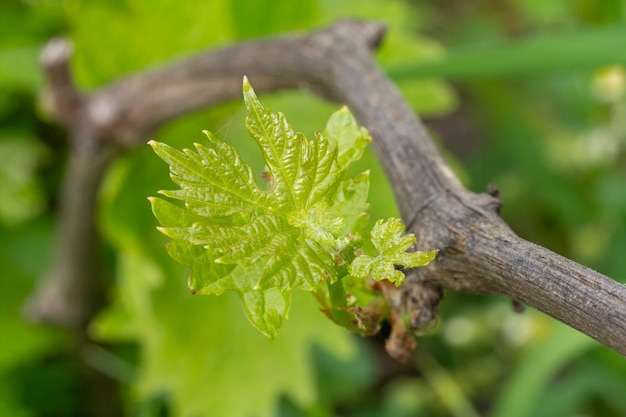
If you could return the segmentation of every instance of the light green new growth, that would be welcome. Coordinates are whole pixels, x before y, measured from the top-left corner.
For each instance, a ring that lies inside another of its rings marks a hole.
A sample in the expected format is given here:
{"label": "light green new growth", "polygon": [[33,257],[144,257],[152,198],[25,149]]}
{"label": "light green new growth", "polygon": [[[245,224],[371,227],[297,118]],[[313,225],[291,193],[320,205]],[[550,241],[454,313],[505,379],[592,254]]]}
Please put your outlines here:
{"label": "light green new growth", "polygon": [[235,291],[239,294],[245,313],[254,326],[270,338],[276,335],[288,313],[291,299],[290,291],[295,288],[313,291],[329,317],[346,327],[357,329],[355,300],[349,300],[343,287],[344,278],[359,278],[361,291],[367,291],[367,277],[377,280],[386,279],[399,285],[405,276],[395,266],[413,267],[427,264],[434,258],[435,252],[405,252],[416,241],[413,235],[402,236],[404,227],[399,219],[379,220],[371,231],[372,242],[378,253],[372,256],[363,253],[361,236],[356,229],[366,215],[369,172],[348,178],[347,167],[360,157],[371,139],[367,131],[358,125],[346,106],[332,115],[324,132],[311,140],[293,130],[282,113],[273,113],[260,103],[248,81],[244,78],[244,100],[249,113],[246,122],[247,129],[260,148],[266,167],[267,190],[258,185],[251,167],[241,159],[236,150],[207,132],[207,145],[194,144],[195,150],[177,150],[163,143],[149,141],[156,154],[169,164],[171,178],[180,189],[158,192],[164,196],[184,202],[184,208],[160,198],[151,197],[152,209],[160,224],[159,230],[174,240],[167,246],[171,257],[192,269],[188,284],[193,293],[219,295],[226,291]]}
{"label": "light green new growth", "polygon": [[354,259],[349,268],[350,274],[356,277],[364,278],[372,276],[392,282],[398,286],[404,281],[404,273],[395,269],[395,265],[402,265],[408,267],[422,266],[431,262],[436,256],[437,251],[407,253],[406,251],[416,242],[414,234],[404,235],[404,226],[401,220],[396,218],[391,218],[386,221],[378,220],[371,232],[371,240],[378,252],[377,256],[362,255]]}

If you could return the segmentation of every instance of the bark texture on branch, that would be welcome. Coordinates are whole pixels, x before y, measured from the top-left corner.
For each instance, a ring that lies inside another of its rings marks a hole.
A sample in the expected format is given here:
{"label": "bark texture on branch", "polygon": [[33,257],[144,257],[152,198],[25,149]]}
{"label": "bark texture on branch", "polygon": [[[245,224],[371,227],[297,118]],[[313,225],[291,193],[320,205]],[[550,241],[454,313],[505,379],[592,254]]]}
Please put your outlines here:
{"label": "bark texture on branch", "polygon": [[[502,295],[540,310],[585,333],[626,356],[626,287],[618,282],[516,236],[497,214],[501,203],[495,189],[479,195],[465,189],[446,164],[419,120],[392,83],[377,66],[372,54],[384,35],[385,26],[369,22],[342,21],[326,29],[305,35],[284,37],[237,44],[221,50],[207,52],[164,68],[127,77],[86,96],[76,92],[67,73],[67,64],[47,65],[52,96],[59,112],[58,119],[75,133],[73,142],[77,152],[85,152],[95,159],[104,143],[128,147],[144,142],[150,131],[180,114],[226,100],[240,97],[242,76],[246,74],[257,92],[289,88],[307,88],[327,98],[346,103],[374,138],[374,148],[392,184],[402,216],[410,231],[416,234],[420,250],[440,249],[439,257],[430,266],[416,269],[405,287],[416,285],[477,293]],[[91,279],[75,259],[77,273],[73,279]],[[71,227],[66,224],[60,236],[70,233]],[[81,137],[97,139],[85,143]],[[409,317],[420,315],[408,310]]]}

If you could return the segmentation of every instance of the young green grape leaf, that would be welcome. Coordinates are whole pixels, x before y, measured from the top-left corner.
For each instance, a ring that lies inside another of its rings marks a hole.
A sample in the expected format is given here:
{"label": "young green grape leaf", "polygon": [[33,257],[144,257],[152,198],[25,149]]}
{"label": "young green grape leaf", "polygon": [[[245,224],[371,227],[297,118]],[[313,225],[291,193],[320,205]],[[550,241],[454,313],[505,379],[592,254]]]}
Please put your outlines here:
{"label": "young green grape leaf", "polygon": [[428,264],[437,252],[405,252],[415,241],[414,235],[404,235],[404,226],[399,219],[379,220],[369,234],[378,255],[370,256],[362,253],[363,241],[359,233],[366,220],[369,171],[350,179],[347,174],[348,166],[362,155],[364,148],[371,140],[366,129],[360,128],[346,107],[332,115],[323,134],[317,134],[312,142],[294,130],[281,113],[274,113],[260,103],[248,81],[244,78],[244,100],[249,113],[246,119],[248,132],[260,148],[266,166],[267,190],[258,186],[251,166],[243,161],[236,150],[207,132],[208,145],[195,144],[195,150],[180,151],[162,143],[150,141],[155,152],[170,165],[171,178],[180,189],[159,192],[166,197],[184,202],[184,208],[158,198],[150,198],[153,211],[161,226],[157,229],[174,240],[168,246],[168,253],[177,261],[192,268],[188,285],[193,293],[218,295],[228,291],[237,292],[249,321],[268,337],[274,337],[286,319],[291,301],[291,289],[302,289],[314,292],[322,309],[331,319],[347,328],[369,334],[377,330],[385,313],[376,295],[370,303],[364,304],[344,288],[347,282],[351,291],[368,292],[365,278],[369,276],[376,280],[386,279],[399,285],[405,277],[395,266],[413,267]]}
{"label": "young green grape leaf", "polygon": [[409,247],[414,244],[416,240],[413,234],[404,235],[404,226],[401,220],[396,218],[391,218],[385,221],[379,219],[371,230],[371,240],[378,252],[377,256],[362,255],[355,258],[349,267],[351,275],[364,278],[369,276],[378,281],[385,279],[399,286],[404,281],[404,274],[400,271],[395,269],[395,265],[407,267],[425,266],[435,258],[437,251],[427,251],[405,252]]}
{"label": "young green grape leaf", "polygon": [[157,198],[150,199],[154,213],[161,225],[160,231],[173,239],[168,248],[171,257],[192,268],[189,284],[194,293],[217,294],[232,290],[238,292],[248,318],[260,331],[269,336],[275,335],[287,314],[290,303],[290,291],[295,288],[314,291],[324,282],[335,282],[337,278],[336,254],[354,238],[350,233],[364,216],[368,185],[367,172],[353,179],[347,178],[347,165],[358,158],[369,139],[365,130],[359,128],[347,109],[341,110],[341,132],[329,122],[330,137],[318,134],[312,142],[294,131],[282,113],[274,113],[262,106],[248,82],[244,78],[244,100],[249,111],[246,123],[250,135],[261,148],[269,179],[269,190],[258,187],[251,167],[243,161],[236,150],[207,132],[208,145],[195,144],[195,150],[179,151],[165,144],[151,141],[154,152],[170,165],[171,178],[181,189],[160,192],[163,196],[184,201],[184,208]]}

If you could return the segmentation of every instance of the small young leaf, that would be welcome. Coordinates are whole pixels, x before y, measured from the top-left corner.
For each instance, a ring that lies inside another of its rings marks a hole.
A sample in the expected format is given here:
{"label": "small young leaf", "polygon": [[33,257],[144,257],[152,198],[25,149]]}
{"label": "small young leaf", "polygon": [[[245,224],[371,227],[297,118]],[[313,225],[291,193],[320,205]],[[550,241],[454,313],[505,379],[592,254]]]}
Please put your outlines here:
{"label": "small young leaf", "polygon": [[378,252],[377,256],[362,255],[357,257],[350,265],[350,273],[354,276],[363,278],[370,276],[378,281],[386,279],[399,286],[405,278],[403,273],[395,269],[395,265],[407,267],[425,266],[435,258],[437,251],[417,252],[405,252],[415,241],[414,234],[404,235],[404,226],[401,220],[396,218],[391,218],[386,221],[378,220],[371,232],[371,240]]}

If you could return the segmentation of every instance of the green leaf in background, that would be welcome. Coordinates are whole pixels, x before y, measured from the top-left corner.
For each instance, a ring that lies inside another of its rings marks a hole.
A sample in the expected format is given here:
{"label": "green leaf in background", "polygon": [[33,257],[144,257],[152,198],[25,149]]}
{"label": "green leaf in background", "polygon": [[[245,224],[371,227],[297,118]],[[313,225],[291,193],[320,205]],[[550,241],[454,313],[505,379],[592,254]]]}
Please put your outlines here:
{"label": "green leaf in background", "polygon": [[0,84],[2,88],[0,92],[0,105],[6,93],[19,91],[28,94],[34,94],[37,89],[43,87],[43,72],[40,65],[39,58],[41,45],[48,39],[57,34],[63,23],[60,14],[56,8],[43,6],[44,12],[26,2],[16,1],[4,1],[0,7]]}
{"label": "green leaf in background", "polygon": [[459,51],[450,51],[438,61],[407,65],[387,65],[387,73],[396,80],[411,79],[436,76],[454,79],[488,78],[498,76],[544,74],[548,72],[567,71],[582,69],[591,69],[604,66],[626,64],[626,52],[624,48],[624,39],[626,39],[626,25],[616,25],[612,26],[596,28],[554,35],[537,35],[532,38],[516,42],[509,42],[487,48]]}
{"label": "green leaf in background", "polygon": [[43,84],[43,79],[42,72],[39,65],[39,48],[35,47],[21,47],[23,48],[0,49],[0,85],[6,86],[10,85],[12,89],[21,89],[25,90],[41,88]]}
{"label": "green leaf in background", "polygon": [[[444,56],[444,49],[438,42],[421,35],[420,24],[426,17],[421,13],[420,8],[411,6],[410,2],[400,1],[378,0],[322,0],[320,4],[322,23],[331,24],[342,18],[348,17],[376,21],[382,21],[387,24],[387,30],[384,41],[376,53],[377,59],[383,68],[392,68],[413,67],[423,63],[436,62]],[[420,116],[424,117],[442,115],[448,113],[457,106],[457,99],[456,94],[451,87],[440,78],[438,74],[431,74],[429,78],[404,77],[396,79],[398,87],[407,101]]]}
{"label": "green leaf in background", "polygon": [[[38,220],[25,224],[14,224],[9,228],[0,223],[0,326],[2,333],[0,337],[0,415],[30,417],[35,415],[27,404],[23,403],[24,393],[17,377],[28,377],[28,373],[24,368],[34,367],[52,353],[62,350],[65,344],[63,332],[49,327],[43,329],[24,320],[24,306],[35,285],[36,277],[43,273],[53,245],[51,237],[54,228],[51,221]],[[41,373],[34,372],[33,377],[41,377]],[[40,388],[36,383],[32,388]],[[36,391],[33,396],[40,394]]]}
{"label": "green leaf in background", "polygon": [[291,0],[275,0],[271,2],[264,0],[232,0],[229,2],[233,20],[235,36],[240,39],[244,39],[265,36],[271,34],[288,32],[296,30],[304,30],[313,26],[319,15],[318,0],[302,0],[295,2]]}
{"label": "green leaf in background", "polygon": [[[535,417],[557,417],[565,415],[574,415],[576,411],[584,408],[586,400],[591,397],[597,398],[599,402],[603,402],[606,408],[614,410],[616,415],[626,415],[626,398],[623,394],[626,390],[626,381],[624,377],[624,366],[611,367],[607,366],[598,366],[593,364],[594,355],[584,354],[572,361],[564,377],[560,378],[541,393],[541,398],[536,402],[542,406],[535,408],[531,415]],[[616,360],[623,362],[623,358],[615,354]],[[608,411],[606,415],[611,415]]]}
{"label": "green leaf in background", "polygon": [[521,360],[522,365],[515,372],[507,384],[495,405],[491,417],[523,417],[534,415],[533,408],[540,405],[539,399],[548,388],[552,378],[559,369],[587,350],[593,347],[594,343],[589,337],[560,323],[554,323],[552,331],[547,337],[525,352]]}
{"label": "green leaf in background", "polygon": [[[194,1],[182,2],[131,0],[121,2],[117,0],[104,0],[96,2],[63,2],[58,5],[71,23],[75,54],[72,64],[79,85],[89,88],[97,87],[117,77],[178,57],[234,39],[229,1]],[[104,49],[116,53],[101,53]]]}
{"label": "green leaf in background", "polygon": [[[310,314],[315,308],[315,300],[303,293],[294,293],[294,300],[299,306],[292,312],[279,337],[269,341],[249,325],[241,314],[238,300],[231,294],[207,299],[190,295],[178,279],[183,270],[165,258],[159,263],[145,255],[126,254],[120,260],[118,273],[120,277],[117,308],[126,321],[127,333],[142,341],[142,357],[139,379],[137,383],[138,394],[144,399],[165,395],[171,399],[172,416],[181,417],[202,416],[267,417],[276,415],[279,400],[283,395],[303,408],[313,406],[318,397],[312,360],[313,344],[341,362],[358,354],[349,334],[329,321],[322,314]],[[100,338],[115,337],[101,332]],[[105,331],[107,326],[98,326]]]}
{"label": "green leaf in background", "polygon": [[0,133],[0,222],[8,226],[15,226],[34,218],[44,211],[44,197],[41,185],[36,175],[37,166],[45,155],[45,148],[32,137],[27,136],[18,131]]}

